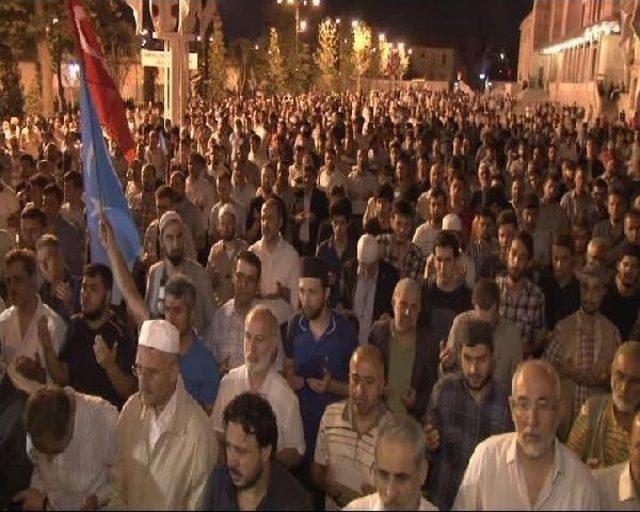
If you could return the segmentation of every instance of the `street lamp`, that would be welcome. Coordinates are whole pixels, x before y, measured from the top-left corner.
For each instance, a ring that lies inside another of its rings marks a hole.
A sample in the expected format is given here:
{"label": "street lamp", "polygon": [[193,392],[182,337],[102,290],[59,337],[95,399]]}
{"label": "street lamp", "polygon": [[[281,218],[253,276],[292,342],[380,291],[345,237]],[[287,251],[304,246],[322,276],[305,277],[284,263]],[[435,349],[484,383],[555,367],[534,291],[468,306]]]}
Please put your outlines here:
{"label": "street lamp", "polygon": [[[306,20],[300,20],[300,10],[301,4],[306,7],[308,4],[308,0],[286,0],[286,5],[295,7],[295,31],[294,29],[295,37],[295,53],[298,54],[299,40],[299,33],[307,31],[308,24]],[[320,7],[322,0],[311,0],[311,5],[314,7]],[[282,5],[285,0],[276,0],[278,5]]]}
{"label": "street lamp", "polygon": [[380,33],[378,37],[379,41],[381,43],[386,41],[386,37],[385,33]]}

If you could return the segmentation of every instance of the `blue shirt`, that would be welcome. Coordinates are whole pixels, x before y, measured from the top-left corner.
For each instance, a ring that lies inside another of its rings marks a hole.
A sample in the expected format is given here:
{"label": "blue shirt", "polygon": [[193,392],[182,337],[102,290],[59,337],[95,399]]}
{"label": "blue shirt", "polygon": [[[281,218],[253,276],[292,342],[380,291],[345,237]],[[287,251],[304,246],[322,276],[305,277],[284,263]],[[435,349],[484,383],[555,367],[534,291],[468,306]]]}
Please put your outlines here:
{"label": "blue shirt", "polygon": [[180,372],[186,388],[189,393],[199,404],[212,406],[217,395],[220,378],[219,375],[217,362],[210,350],[206,347],[200,338],[194,335],[193,343],[188,351],[183,355],[179,359]]}
{"label": "blue shirt", "polygon": [[[351,356],[358,344],[355,326],[337,313],[332,310],[330,323],[324,334],[317,341],[310,330],[308,319],[302,314],[298,314],[291,319],[288,325],[284,349],[287,358],[293,359],[296,374],[306,379],[311,378],[322,379],[325,368],[334,380],[344,382],[348,381],[349,364]],[[304,387],[297,392],[299,401],[307,450],[304,457],[312,459],[315,451],[315,446],[320,422],[326,406],[343,398],[330,393],[317,394],[305,383]]]}

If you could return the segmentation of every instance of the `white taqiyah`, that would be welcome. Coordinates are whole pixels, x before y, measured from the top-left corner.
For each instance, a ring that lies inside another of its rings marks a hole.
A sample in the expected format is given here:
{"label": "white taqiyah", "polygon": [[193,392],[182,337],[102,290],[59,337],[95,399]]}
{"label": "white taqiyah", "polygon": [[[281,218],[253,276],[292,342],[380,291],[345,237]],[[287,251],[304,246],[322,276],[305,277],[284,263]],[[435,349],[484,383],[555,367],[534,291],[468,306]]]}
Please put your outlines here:
{"label": "white taqiyah", "polygon": [[145,321],[142,325],[139,336],[139,346],[143,346],[161,351],[167,353],[176,354],[180,354],[180,337],[179,332],[175,326],[166,320],[158,319]]}

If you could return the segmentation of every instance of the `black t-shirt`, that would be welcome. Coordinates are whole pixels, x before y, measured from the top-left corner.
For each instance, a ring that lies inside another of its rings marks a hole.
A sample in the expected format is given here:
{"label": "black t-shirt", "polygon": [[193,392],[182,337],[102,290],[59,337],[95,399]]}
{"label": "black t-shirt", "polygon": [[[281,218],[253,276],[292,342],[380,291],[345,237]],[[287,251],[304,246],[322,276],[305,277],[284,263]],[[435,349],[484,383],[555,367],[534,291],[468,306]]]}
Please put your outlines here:
{"label": "black t-shirt", "polygon": [[545,296],[545,317],[548,329],[553,329],[558,321],[578,311],[580,304],[580,284],[574,276],[564,288],[560,288],[551,271],[541,273],[539,284]]}
{"label": "black t-shirt", "polygon": [[619,329],[622,341],[628,340],[640,307],[640,295],[637,293],[629,297],[623,297],[619,292],[614,282],[608,291],[603,301],[601,312]]}
{"label": "black t-shirt", "polygon": [[131,374],[131,368],[135,360],[136,347],[128,335],[123,324],[112,314],[101,327],[94,331],[87,324],[81,313],[71,318],[68,328],[65,343],[60,355],[60,360],[67,364],[70,378],[70,385],[79,392],[102,397],[121,409],[125,401],[117,392],[104,369],[97,364],[93,348],[96,335],[100,334],[110,349],[118,342],[116,358],[118,367],[127,374]]}
{"label": "black t-shirt", "polygon": [[431,332],[435,340],[446,340],[452,323],[456,315],[472,308],[471,297],[471,292],[464,284],[451,291],[444,291],[439,288],[434,281],[427,281],[422,287],[421,311],[419,319],[419,324]]}
{"label": "black t-shirt", "polygon": [[[272,460],[269,480],[266,494],[256,510],[272,511],[279,510],[313,510],[309,496],[299,482],[285,469]],[[217,466],[210,477],[208,491],[205,497],[202,510],[239,510],[236,489],[231,479],[227,466]]]}

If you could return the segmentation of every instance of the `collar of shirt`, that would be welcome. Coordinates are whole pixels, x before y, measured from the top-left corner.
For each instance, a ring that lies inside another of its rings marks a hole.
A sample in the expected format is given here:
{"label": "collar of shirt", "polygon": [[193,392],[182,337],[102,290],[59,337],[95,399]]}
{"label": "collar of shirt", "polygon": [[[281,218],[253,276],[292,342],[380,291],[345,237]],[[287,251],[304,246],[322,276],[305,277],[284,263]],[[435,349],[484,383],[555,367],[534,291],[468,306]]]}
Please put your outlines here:
{"label": "collar of shirt", "polygon": [[353,420],[353,400],[350,398],[345,401],[341,417],[343,421],[350,424],[353,431],[362,434],[367,434],[379,426],[381,420],[388,411],[386,406],[382,400],[373,412],[375,415],[375,420],[366,432],[360,432],[356,427]]}
{"label": "collar of shirt", "polygon": [[171,398],[159,415],[145,406],[142,409],[142,416],[149,414],[149,433],[151,450],[162,434],[176,429],[176,420],[178,416],[177,412],[179,395],[183,385],[181,377],[178,377],[175,391]]}
{"label": "collar of shirt", "polygon": [[[558,477],[565,473],[565,460],[559,445],[559,441],[555,438],[554,443],[554,464],[551,479],[547,479],[545,486],[541,491],[534,509],[538,509],[538,504],[540,504],[549,497],[551,491]],[[515,431],[512,436],[512,440],[507,452],[507,464],[516,464],[516,474],[520,474],[517,467],[517,461],[518,457],[517,450],[517,434]],[[551,485],[547,485],[549,481]]]}
{"label": "collar of shirt", "polygon": [[628,461],[624,467],[620,475],[618,489],[618,497],[621,502],[637,500],[639,498],[636,495],[633,481],[630,470],[630,465]]}
{"label": "collar of shirt", "polygon": [[[336,323],[335,316],[333,311],[331,311],[331,318],[329,326],[319,339],[321,339],[333,333],[336,329]],[[299,321],[299,328],[305,332],[309,330],[309,320],[305,315],[301,315]]]}

